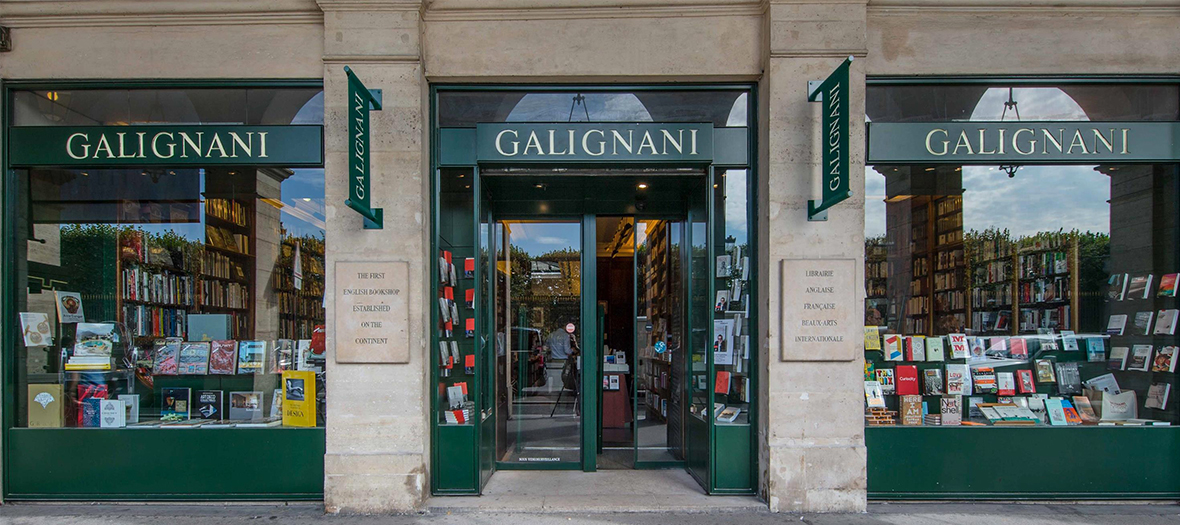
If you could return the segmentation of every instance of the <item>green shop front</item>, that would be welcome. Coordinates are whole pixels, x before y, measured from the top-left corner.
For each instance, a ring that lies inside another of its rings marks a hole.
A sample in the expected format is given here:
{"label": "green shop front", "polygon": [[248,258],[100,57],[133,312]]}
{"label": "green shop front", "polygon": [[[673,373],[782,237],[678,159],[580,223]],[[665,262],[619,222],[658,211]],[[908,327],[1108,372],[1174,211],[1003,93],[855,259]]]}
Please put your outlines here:
{"label": "green shop front", "polygon": [[250,82],[128,83],[95,82],[11,83],[4,84],[4,175],[3,306],[7,337],[3,340],[4,414],[4,498],[12,500],[322,499],[324,449],[324,250],[323,99],[321,82]]}
{"label": "green shop front", "polygon": [[870,78],[865,99],[869,133],[865,181],[865,350],[867,478],[870,499],[1175,499],[1180,496],[1180,409],[1176,393],[1178,233],[1180,95],[1175,78]]}
{"label": "green shop front", "polygon": [[434,495],[478,495],[497,470],[684,469],[710,494],[753,494],[757,486],[756,353],[750,342],[759,322],[751,305],[760,300],[753,237],[757,221],[753,177],[755,100],[752,86],[438,86],[432,87],[432,303],[431,490]]}

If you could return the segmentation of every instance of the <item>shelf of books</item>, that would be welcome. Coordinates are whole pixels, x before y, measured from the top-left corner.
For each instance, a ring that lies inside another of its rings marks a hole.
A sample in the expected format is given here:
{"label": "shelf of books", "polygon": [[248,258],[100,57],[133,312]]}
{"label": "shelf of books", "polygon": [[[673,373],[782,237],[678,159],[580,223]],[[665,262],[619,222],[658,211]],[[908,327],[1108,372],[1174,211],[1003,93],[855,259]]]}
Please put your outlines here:
{"label": "shelf of books", "polygon": [[715,284],[716,296],[714,312],[712,345],[714,372],[713,389],[715,425],[748,425],[751,394],[750,389],[751,385],[748,282],[751,262],[746,246],[737,244],[733,239],[726,239],[724,254],[716,257],[715,272]]}
{"label": "shelf of books", "polygon": [[[651,331],[646,333],[649,340],[640,342],[639,347],[640,380],[637,386],[640,396],[644,399],[646,420],[664,423],[677,418],[676,410],[669,412],[669,403],[673,403],[673,389],[676,388],[673,359],[677,355],[677,342],[668,335],[679,333],[680,316],[673,313],[673,309],[666,299],[671,297],[673,272],[669,268],[669,240],[667,223],[663,221],[650,222],[651,227],[647,232],[645,243],[639,250],[647,252],[639,257],[643,281],[642,296],[638,298],[640,308],[646,308],[641,313],[642,321],[652,325]],[[664,346],[656,348],[661,341]]]}
{"label": "shelf of books", "polygon": [[[297,339],[310,337],[316,327],[325,323],[325,311],[323,306],[324,292],[324,239],[309,236],[299,237],[285,236],[281,244],[279,264],[275,265],[272,277],[272,287],[279,306],[279,331],[280,337]],[[299,265],[295,264],[295,259],[299,259]]]}
{"label": "shelf of books", "polygon": [[[438,253],[438,294],[437,298],[438,332],[439,425],[471,425],[475,423],[475,390],[476,359],[474,345],[475,330],[474,277],[474,260],[469,257],[458,258],[455,254],[470,255],[472,248],[448,245]],[[456,297],[463,297],[462,302],[457,301]]]}

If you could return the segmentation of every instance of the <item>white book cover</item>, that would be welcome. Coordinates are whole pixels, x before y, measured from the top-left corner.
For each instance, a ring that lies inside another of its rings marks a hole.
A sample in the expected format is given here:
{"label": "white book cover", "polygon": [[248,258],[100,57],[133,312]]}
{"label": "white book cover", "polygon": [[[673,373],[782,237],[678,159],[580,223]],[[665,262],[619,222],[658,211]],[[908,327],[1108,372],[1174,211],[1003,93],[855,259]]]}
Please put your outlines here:
{"label": "white book cover", "polygon": [[948,395],[969,395],[972,387],[969,366],[964,364],[948,364],[946,367],[946,391]]}
{"label": "white book cover", "polygon": [[944,345],[944,338],[940,336],[931,336],[926,339],[925,357],[927,362],[941,362],[945,360]]}
{"label": "white book cover", "polygon": [[864,381],[864,387],[866,399],[866,403],[869,408],[885,408],[885,403],[883,394],[880,383],[876,381]]}
{"label": "white book cover", "polygon": [[884,351],[885,359],[889,361],[903,361],[904,357],[901,346],[901,337],[895,334],[887,334],[884,338]]}
{"label": "white book cover", "polygon": [[1061,332],[1063,351],[1079,351],[1080,348],[1074,331],[1063,330]]}
{"label": "white book cover", "polygon": [[1127,319],[1127,314],[1115,314],[1110,316],[1106,332],[1109,335],[1123,335]]}
{"label": "white book cover", "polygon": [[1148,371],[1151,363],[1151,358],[1153,349],[1152,345],[1133,345],[1130,359],[1125,370],[1142,371]]}
{"label": "white book cover", "polygon": [[1153,383],[1149,389],[1145,403],[1145,408],[1154,408],[1162,410],[1166,409],[1171,387],[1170,383]]}
{"label": "white book cover", "polygon": [[100,402],[100,427],[105,428],[121,428],[126,426],[126,414],[125,410],[126,404],[123,400],[111,400],[105,399]]}
{"label": "white book cover", "polygon": [[949,338],[951,350],[951,359],[966,359],[969,355],[969,348],[966,334],[950,334]]}
{"label": "white book cover", "polygon": [[1161,310],[1157,313],[1155,326],[1154,335],[1174,335],[1178,315],[1180,315],[1180,310],[1174,309]]}
{"label": "white book cover", "polygon": [[925,346],[926,338],[923,336],[915,336],[911,338],[912,342],[912,361],[926,361]]}
{"label": "white book cover", "polygon": [[1109,368],[1113,370],[1125,370],[1130,352],[1129,347],[1112,347],[1111,350],[1108,362]]}
{"label": "white book cover", "polygon": [[130,424],[139,423],[140,394],[120,394],[117,398],[125,404],[125,421]]}

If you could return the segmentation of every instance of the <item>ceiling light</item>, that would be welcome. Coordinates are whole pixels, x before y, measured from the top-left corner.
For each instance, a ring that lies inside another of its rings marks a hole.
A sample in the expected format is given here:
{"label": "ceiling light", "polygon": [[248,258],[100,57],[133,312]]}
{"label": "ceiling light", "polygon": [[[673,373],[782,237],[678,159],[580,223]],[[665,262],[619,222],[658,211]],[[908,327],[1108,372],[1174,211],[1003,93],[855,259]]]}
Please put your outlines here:
{"label": "ceiling light", "polygon": [[924,169],[926,170],[924,171],[928,172],[935,171],[935,168],[933,167],[929,167]]}
{"label": "ceiling light", "polygon": [[648,188],[648,184],[644,183],[639,183],[637,187],[641,190],[646,189]]}

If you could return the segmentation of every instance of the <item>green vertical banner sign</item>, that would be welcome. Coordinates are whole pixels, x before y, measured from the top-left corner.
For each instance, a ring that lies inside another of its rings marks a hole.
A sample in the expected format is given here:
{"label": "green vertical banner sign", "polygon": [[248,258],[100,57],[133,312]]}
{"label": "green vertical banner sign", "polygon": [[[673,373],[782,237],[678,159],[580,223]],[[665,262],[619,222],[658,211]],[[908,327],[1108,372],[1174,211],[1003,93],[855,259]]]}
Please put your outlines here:
{"label": "green vertical banner sign", "polygon": [[348,66],[344,67],[348,80],[348,121],[349,133],[348,137],[349,195],[345,204],[363,216],[365,229],[381,229],[383,225],[383,210],[370,207],[370,132],[369,114],[370,110],[381,110],[381,90],[369,90]]}
{"label": "green vertical banner sign", "polygon": [[809,101],[822,103],[822,175],[823,187],[822,198],[819,202],[809,199],[808,208],[808,220],[826,220],[826,210],[851,196],[849,178],[849,134],[850,130],[849,99],[849,67],[854,58],[850,55],[839,67],[817,86],[809,85]]}

